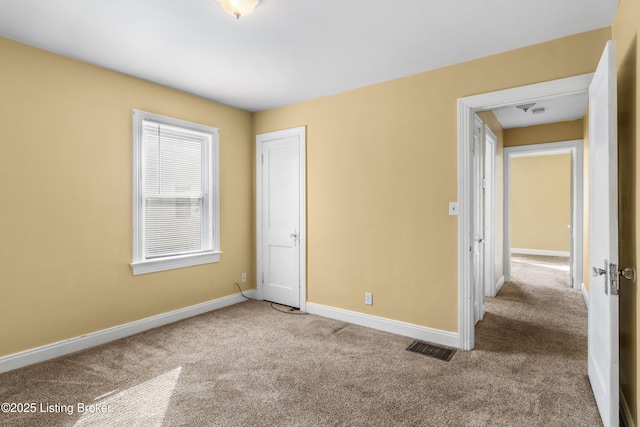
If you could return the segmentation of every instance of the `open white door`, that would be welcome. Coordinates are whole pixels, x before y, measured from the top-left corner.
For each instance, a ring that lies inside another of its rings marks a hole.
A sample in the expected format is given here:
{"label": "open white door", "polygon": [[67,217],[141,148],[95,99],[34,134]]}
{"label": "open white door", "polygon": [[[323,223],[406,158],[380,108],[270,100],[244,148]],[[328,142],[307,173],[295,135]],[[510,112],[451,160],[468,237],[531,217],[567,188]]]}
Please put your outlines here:
{"label": "open white door", "polygon": [[495,268],[496,248],[496,174],[495,166],[497,147],[497,138],[489,128],[485,124],[484,181],[484,233],[485,247],[484,254],[485,262],[484,271],[485,269],[484,288],[485,296],[491,297],[495,297],[497,293]]}
{"label": "open white door", "polygon": [[256,140],[257,168],[257,246],[258,298],[304,310],[305,298],[304,280],[305,274],[305,163],[305,128],[302,127],[258,135]]}
{"label": "open white door", "polygon": [[589,290],[588,331],[588,374],[600,414],[605,427],[619,426],[619,365],[618,342],[618,231],[617,169],[617,101],[616,92],[615,41],[608,41],[589,89],[589,239],[589,262],[592,272]]}

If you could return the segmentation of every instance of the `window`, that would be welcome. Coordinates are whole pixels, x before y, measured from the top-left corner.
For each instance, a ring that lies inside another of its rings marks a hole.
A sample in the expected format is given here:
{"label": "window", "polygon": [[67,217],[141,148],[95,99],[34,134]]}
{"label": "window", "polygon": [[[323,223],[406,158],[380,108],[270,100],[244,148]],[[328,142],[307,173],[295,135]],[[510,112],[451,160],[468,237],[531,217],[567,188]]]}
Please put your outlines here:
{"label": "window", "polygon": [[145,112],[133,110],[133,259],[132,264],[134,275],[215,262],[219,260],[220,253],[219,245],[218,148],[219,129]]}

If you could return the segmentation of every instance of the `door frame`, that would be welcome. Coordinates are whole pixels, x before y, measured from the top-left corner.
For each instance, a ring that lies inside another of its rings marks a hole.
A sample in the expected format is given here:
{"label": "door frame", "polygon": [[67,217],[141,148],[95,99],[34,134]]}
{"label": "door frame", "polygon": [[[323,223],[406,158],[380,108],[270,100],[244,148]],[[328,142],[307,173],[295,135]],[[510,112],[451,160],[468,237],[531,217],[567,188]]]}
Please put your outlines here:
{"label": "door frame", "polygon": [[458,237],[458,348],[470,350],[475,346],[474,299],[483,296],[475,296],[473,278],[473,262],[471,249],[473,242],[473,226],[476,213],[473,208],[473,156],[472,152],[474,115],[478,112],[516,105],[527,102],[540,102],[561,97],[586,93],[594,73],[590,73],[572,77],[492,92],[465,97],[458,99],[458,136],[457,140],[458,158],[458,198],[459,202]]}
{"label": "door frame", "polygon": [[561,154],[571,154],[571,200],[570,205],[571,239],[570,255],[571,265],[571,282],[574,289],[582,290],[583,280],[583,272],[584,250],[583,242],[584,192],[584,139],[510,147],[505,147],[503,151],[504,174],[503,237],[503,265],[505,281],[510,281],[511,241],[510,231],[511,211],[510,207],[511,197],[510,191],[511,187],[511,159],[515,157],[538,156]]}
{"label": "door frame", "polygon": [[306,311],[306,250],[307,246],[306,231],[306,126],[293,128],[260,134],[256,136],[256,250],[256,287],[258,300],[263,300],[263,277],[262,254],[263,232],[262,228],[263,214],[262,210],[263,206],[262,177],[263,170],[262,163],[262,140],[286,138],[293,136],[298,137],[299,145],[299,154],[298,158],[299,168],[299,218],[298,239],[300,251],[299,256],[299,276],[300,290],[299,311]]}
{"label": "door frame", "polygon": [[[477,280],[474,291],[476,295],[480,294],[484,295],[486,277],[485,264],[486,260],[485,245],[486,243],[484,209],[485,203],[483,183],[484,176],[485,156],[484,150],[485,138],[485,125],[478,115],[474,116],[474,138],[473,161],[473,174],[472,179],[474,183],[473,191],[474,207],[475,214],[474,219],[474,236],[472,252],[473,259],[477,259],[477,263],[474,261],[474,280]],[[476,323],[482,320],[485,313],[484,298],[478,298],[474,300],[475,312],[474,322]]]}

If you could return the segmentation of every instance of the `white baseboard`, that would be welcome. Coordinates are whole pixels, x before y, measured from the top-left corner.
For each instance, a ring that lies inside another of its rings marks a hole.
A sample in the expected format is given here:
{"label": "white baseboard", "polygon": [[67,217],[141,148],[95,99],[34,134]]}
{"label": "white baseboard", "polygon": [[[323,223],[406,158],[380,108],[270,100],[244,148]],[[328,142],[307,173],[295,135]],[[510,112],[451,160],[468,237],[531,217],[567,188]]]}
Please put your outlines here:
{"label": "white baseboard", "polygon": [[624,424],[627,427],[636,427],[631,412],[624,394],[620,390],[620,403],[621,409],[620,411],[623,418]]}
{"label": "white baseboard", "polygon": [[584,282],[582,282],[581,287],[581,292],[585,302],[586,307],[589,308],[589,300],[588,291],[585,286]]}
{"label": "white baseboard", "polygon": [[[505,281],[505,279],[504,275],[499,278],[499,280],[495,283],[493,288],[489,290],[491,292],[487,293],[486,289],[485,291],[485,295],[483,296],[490,298],[495,298],[503,285],[504,285]],[[493,294],[490,293],[493,292]]]}
{"label": "white baseboard", "polygon": [[[244,297],[239,293],[225,297],[143,319],[62,341],[0,357],[0,373],[12,370],[58,357],[99,345],[171,323],[228,306],[245,301]],[[256,290],[243,291],[248,296],[255,299]]]}
{"label": "white baseboard", "polygon": [[457,333],[438,330],[403,322],[341,309],[308,302],[305,309],[308,313],[367,327],[433,343],[453,347],[460,348],[459,337]]}
{"label": "white baseboard", "polygon": [[515,248],[511,248],[511,253],[514,254],[535,255],[548,256],[552,256],[569,257],[571,252],[567,251],[563,251],[543,250],[537,249]]}

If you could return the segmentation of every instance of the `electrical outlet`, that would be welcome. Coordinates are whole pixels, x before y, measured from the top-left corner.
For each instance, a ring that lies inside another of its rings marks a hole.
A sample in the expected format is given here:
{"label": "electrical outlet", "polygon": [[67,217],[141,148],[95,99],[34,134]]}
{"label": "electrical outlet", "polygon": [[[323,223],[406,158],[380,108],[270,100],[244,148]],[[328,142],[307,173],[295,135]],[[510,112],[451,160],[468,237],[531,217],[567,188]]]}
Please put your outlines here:
{"label": "electrical outlet", "polygon": [[372,305],[372,293],[368,292],[365,292],[365,304],[368,305]]}
{"label": "electrical outlet", "polygon": [[245,283],[247,279],[246,277],[246,273],[244,271],[241,276],[241,279],[242,283]]}

